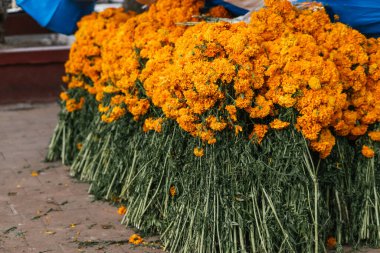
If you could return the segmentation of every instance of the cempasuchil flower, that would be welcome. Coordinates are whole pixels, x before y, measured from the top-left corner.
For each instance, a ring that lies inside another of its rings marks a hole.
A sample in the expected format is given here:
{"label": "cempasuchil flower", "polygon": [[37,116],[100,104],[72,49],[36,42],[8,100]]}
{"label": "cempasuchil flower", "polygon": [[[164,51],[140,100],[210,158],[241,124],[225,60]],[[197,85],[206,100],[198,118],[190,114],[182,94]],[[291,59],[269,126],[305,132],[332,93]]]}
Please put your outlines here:
{"label": "cempasuchil flower", "polygon": [[[69,88],[59,95],[68,112],[80,110],[86,103],[94,100],[102,121],[111,124],[124,117],[130,116],[142,126],[142,131],[162,132],[162,122],[174,122],[184,131],[204,144],[213,145],[228,132],[233,135],[241,134],[258,143],[263,141],[269,128],[274,131],[286,129],[293,123],[281,121],[278,112],[290,111],[296,117],[295,128],[306,138],[312,150],[319,153],[321,158],[327,158],[335,145],[335,136],[354,138],[367,135],[374,141],[380,140],[378,131],[370,131],[380,120],[380,40],[366,37],[355,30],[339,22],[331,22],[328,15],[320,5],[312,10],[305,8],[297,8],[287,1],[265,0],[266,7],[251,13],[251,23],[201,22],[193,26],[179,26],[178,23],[196,21],[204,4],[203,0],[157,0],[144,14],[124,13],[123,9],[110,9],[84,17],[79,23],[75,41],[71,48],[69,59],[65,65],[66,74],[63,78]],[[229,15],[223,7],[211,8],[209,15],[224,17]],[[195,155],[203,156],[203,149],[196,149]],[[252,133],[242,130],[248,128],[253,126]],[[87,96],[95,98],[87,100]]]}

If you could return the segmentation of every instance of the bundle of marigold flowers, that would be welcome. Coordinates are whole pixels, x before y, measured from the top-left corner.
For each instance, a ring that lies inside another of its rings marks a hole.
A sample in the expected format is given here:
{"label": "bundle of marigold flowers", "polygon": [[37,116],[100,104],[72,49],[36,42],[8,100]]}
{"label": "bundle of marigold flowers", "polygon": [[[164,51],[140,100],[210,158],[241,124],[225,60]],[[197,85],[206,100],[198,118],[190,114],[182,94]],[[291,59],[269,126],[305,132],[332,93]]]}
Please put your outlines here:
{"label": "bundle of marigold flowers", "polygon": [[[128,19],[132,15],[110,10],[100,14],[99,24],[93,24],[94,14],[83,19],[77,43],[73,46],[70,59],[66,67],[68,73],[75,76],[70,79],[69,89],[82,87],[90,94],[94,94],[99,104],[98,109],[104,122],[110,123],[129,112],[137,120],[147,115],[144,131],[161,129],[162,118],[153,118],[148,116],[163,116],[176,121],[181,128],[204,143],[212,144],[217,141],[217,133],[223,131],[243,132],[248,137],[256,136],[259,143],[269,129],[276,130],[284,128],[276,112],[278,107],[295,109],[298,114],[296,126],[310,143],[311,148],[324,158],[328,156],[335,143],[335,135],[355,138],[366,134],[369,127],[380,120],[380,89],[378,83],[380,70],[377,65],[379,40],[367,39],[358,32],[340,23],[331,23],[325,11],[297,10],[289,2],[283,1],[273,3],[267,2],[268,7],[252,14],[251,23],[230,24],[221,22],[216,24],[202,23],[189,29],[175,24],[182,21],[191,20],[201,4],[194,6],[192,1],[170,5],[159,2],[147,12]],[[80,109],[83,99],[75,108],[67,96],[62,95],[69,111]],[[187,15],[166,15],[169,8],[173,11]],[[160,113],[153,115],[149,108],[154,105]],[[93,39],[83,32],[89,29],[95,34]],[[89,78],[94,85],[83,84],[84,78]],[[112,31],[125,20],[116,33]],[[102,32],[97,32],[96,27],[102,27]],[[262,133],[256,133],[256,129],[260,129]]]}
{"label": "bundle of marigold flowers", "polygon": [[[379,173],[375,168],[379,166],[380,112],[380,39],[369,38],[341,23],[331,21],[321,5],[313,3],[310,8],[297,8],[287,1],[267,0],[265,8],[252,13],[250,23],[217,22],[209,23],[199,19],[204,3],[197,0],[159,0],[142,14],[124,13],[122,9],[111,9],[85,17],[81,22],[66,66],[68,89],[61,94],[62,106],[61,119],[51,143],[48,159],[62,158],[64,162],[72,163],[72,174],[91,182],[91,192],[108,199],[116,196],[129,203],[124,222],[146,230],[163,233],[162,239],[172,252],[233,252],[240,251],[264,252],[321,251],[328,235],[336,234],[338,244],[357,242],[380,245]],[[228,12],[220,6],[210,10],[206,16],[229,17]],[[80,150],[73,148],[79,143],[84,144]],[[195,26],[184,26],[188,22]],[[222,232],[221,227],[229,228]]]}

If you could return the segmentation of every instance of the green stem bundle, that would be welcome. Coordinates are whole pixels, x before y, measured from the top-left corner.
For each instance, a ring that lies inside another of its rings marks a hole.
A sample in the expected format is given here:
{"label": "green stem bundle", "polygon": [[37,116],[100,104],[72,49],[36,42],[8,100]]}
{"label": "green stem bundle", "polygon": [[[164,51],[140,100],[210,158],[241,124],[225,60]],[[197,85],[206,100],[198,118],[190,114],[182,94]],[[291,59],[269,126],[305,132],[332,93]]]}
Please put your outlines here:
{"label": "green stem bundle", "polygon": [[[171,252],[326,252],[325,241],[328,235],[336,236],[339,244],[367,244],[379,247],[380,240],[379,211],[379,162],[378,158],[368,159],[355,155],[354,148],[344,139],[338,139],[337,147],[330,158],[322,161],[312,153],[302,135],[293,128],[271,132],[260,146],[238,136],[226,134],[215,145],[205,146],[205,156],[199,158],[193,155],[192,149],[198,142],[171,122],[165,122],[163,133],[142,133],[140,125],[131,118],[125,117],[111,124],[102,123],[96,114],[92,119],[78,112],[61,118],[49,149],[48,160],[61,158],[63,162],[72,164],[70,173],[91,184],[90,191],[98,197],[110,200],[120,198],[128,208],[123,223],[145,231],[160,234],[164,245]],[[79,152],[73,143],[80,139],[83,145]],[[175,196],[170,193],[170,187],[175,187]]]}

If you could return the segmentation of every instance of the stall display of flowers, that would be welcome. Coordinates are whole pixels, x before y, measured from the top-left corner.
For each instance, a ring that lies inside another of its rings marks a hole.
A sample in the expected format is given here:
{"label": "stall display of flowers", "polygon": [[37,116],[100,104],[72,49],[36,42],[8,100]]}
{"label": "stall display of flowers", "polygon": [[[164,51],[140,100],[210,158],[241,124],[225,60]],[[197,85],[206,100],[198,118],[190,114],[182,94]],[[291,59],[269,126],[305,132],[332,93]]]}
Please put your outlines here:
{"label": "stall display of flowers", "polygon": [[160,234],[164,247],[171,252],[323,252],[332,247],[341,252],[344,244],[380,247],[380,39],[368,38],[336,20],[332,22],[322,6],[317,3],[296,7],[286,0],[266,0],[264,8],[252,13],[250,23],[226,21],[230,14],[220,6],[202,14],[204,2],[200,0],[159,0],[142,14],[125,13],[123,9],[108,9],[100,13],[94,13],[82,19],[66,67],[65,81],[68,87],[61,94],[61,110],[57,127],[49,147],[48,160],[62,159],[63,164],[71,164],[71,174],[91,183],[90,191],[100,198],[111,200],[120,199],[126,207],[123,222],[144,231]]}

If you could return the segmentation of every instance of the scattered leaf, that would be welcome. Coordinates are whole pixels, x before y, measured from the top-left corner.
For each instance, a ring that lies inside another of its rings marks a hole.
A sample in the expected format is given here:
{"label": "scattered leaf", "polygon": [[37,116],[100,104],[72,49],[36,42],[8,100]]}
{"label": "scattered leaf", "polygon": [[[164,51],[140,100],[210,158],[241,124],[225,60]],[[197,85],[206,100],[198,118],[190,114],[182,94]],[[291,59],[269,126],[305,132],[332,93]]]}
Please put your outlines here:
{"label": "scattered leaf", "polygon": [[[47,215],[48,214],[51,212],[56,211],[63,211],[60,209],[56,209],[50,208],[49,210],[44,213],[33,217],[31,220],[35,220]],[[40,211],[39,212],[40,214]]]}
{"label": "scattered leaf", "polygon": [[23,237],[24,239],[26,231],[17,231],[16,233],[16,237]]}
{"label": "scattered leaf", "polygon": [[87,226],[88,229],[91,229],[98,224],[94,223]]}
{"label": "scattered leaf", "polygon": [[64,201],[61,203],[59,204],[62,206],[68,204],[68,203],[67,199],[66,201]]}
{"label": "scattered leaf", "polygon": [[17,229],[17,226],[13,226],[9,228],[3,232],[3,234],[7,234]]}
{"label": "scattered leaf", "polygon": [[102,225],[100,226],[104,229],[109,229],[114,228],[114,226],[109,224],[105,224],[107,225]]}

